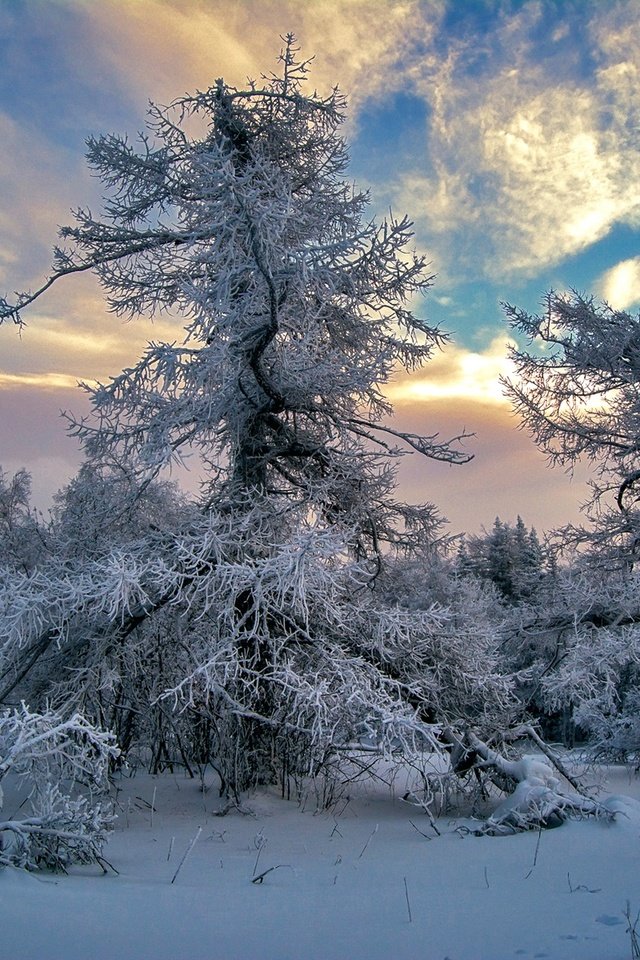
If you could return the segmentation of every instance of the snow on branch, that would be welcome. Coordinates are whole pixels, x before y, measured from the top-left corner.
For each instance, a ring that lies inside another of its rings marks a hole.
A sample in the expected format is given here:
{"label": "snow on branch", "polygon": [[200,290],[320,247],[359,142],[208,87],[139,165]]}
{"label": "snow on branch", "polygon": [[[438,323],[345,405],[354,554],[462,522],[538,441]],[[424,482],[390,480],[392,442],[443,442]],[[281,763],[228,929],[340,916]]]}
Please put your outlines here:
{"label": "snow on branch", "polygon": [[[567,776],[563,767],[547,749],[544,756],[525,754],[514,760],[509,759],[490,747],[469,731],[467,735],[468,745],[482,761],[475,766],[493,768],[504,778],[513,785],[512,791],[494,811],[485,824],[475,832],[479,834],[498,835],[557,826],[568,816],[590,816],[613,819],[613,813],[603,805],[583,794],[572,794],[563,789],[558,775]],[[522,732],[531,736],[532,730],[528,728]]]}

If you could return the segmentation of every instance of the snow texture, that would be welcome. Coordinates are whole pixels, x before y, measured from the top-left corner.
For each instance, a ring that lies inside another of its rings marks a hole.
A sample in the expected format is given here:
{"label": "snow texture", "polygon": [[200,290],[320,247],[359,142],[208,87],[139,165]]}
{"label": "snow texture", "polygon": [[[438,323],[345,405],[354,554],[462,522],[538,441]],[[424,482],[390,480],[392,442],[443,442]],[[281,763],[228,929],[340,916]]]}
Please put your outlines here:
{"label": "snow texture", "polygon": [[[623,768],[608,768],[610,786],[618,792],[604,803],[617,812],[615,821],[569,821],[560,830],[524,833],[498,838],[463,836],[458,826],[474,827],[471,819],[439,820],[440,838],[415,808],[394,798],[386,785],[351,786],[329,812],[318,812],[311,798],[302,806],[264,790],[248,799],[253,815],[214,816],[220,804],[215,788],[202,793],[200,782],[173,775],[128,777],[118,781],[119,822],[105,853],[120,875],[103,876],[97,867],[74,867],[69,876],[52,878],[9,869],[0,874],[0,924],[4,956],[13,960],[153,960],[249,960],[336,960],[347,957],[357,960],[533,960],[627,960],[631,953],[624,910],[629,899],[633,917],[638,907],[637,876],[640,782]],[[203,828],[172,884],[171,880],[199,829]],[[265,871],[262,884],[250,881]]]}

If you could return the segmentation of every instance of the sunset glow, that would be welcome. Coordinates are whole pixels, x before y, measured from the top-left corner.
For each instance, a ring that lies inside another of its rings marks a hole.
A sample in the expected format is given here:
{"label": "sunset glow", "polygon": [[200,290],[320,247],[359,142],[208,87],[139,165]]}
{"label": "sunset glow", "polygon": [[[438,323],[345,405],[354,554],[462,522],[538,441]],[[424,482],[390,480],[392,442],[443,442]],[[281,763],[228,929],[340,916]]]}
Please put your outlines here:
{"label": "sunset glow", "polygon": [[[436,281],[418,312],[452,334],[452,341],[424,369],[387,387],[400,421],[423,433],[455,436],[467,429],[477,435],[467,443],[476,458],[469,468],[413,463],[400,476],[405,497],[434,501],[459,529],[478,529],[499,514],[509,521],[519,513],[542,530],[576,519],[585,488],[552,471],[519,428],[502,393],[500,377],[510,374],[501,300],[535,311],[547,289],[593,291],[619,309],[637,310],[640,299],[640,11],[637,1],[562,3],[540,0],[513,3],[443,0],[237,0],[103,0],[98,4],[75,0],[24,0],[0,6],[0,136],[0,293],[35,288],[47,277],[57,225],[71,222],[70,208],[100,206],[99,185],[83,164],[84,140],[91,134],[114,131],[134,136],[143,126],[148,99],[162,103],[223,77],[238,86],[273,69],[283,33],[295,31],[305,55],[314,56],[310,83],[325,91],[337,82],[350,101],[346,126],[355,183],[371,190],[373,215],[408,214],[415,221],[416,247],[427,256]],[[180,319],[165,317],[124,323],[107,311],[96,283],[84,276],[56,284],[29,313],[25,331],[1,328],[0,395],[3,470],[30,469],[42,503],[75,472],[80,457],[57,415],[59,407],[84,411],[85,398],[75,386],[79,380],[106,380],[134,361],[149,340],[170,342],[180,337]]]}

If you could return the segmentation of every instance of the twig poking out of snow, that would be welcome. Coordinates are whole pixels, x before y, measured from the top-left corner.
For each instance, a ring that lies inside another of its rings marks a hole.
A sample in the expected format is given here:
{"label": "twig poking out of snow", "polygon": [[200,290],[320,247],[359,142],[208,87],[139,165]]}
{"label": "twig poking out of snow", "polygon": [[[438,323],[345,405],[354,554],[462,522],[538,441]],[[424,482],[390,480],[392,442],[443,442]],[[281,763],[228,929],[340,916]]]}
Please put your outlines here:
{"label": "twig poking out of snow", "polygon": [[[430,841],[432,838],[417,827],[417,826],[412,820],[408,820],[411,825],[421,836]],[[439,836],[439,831],[438,834]]]}
{"label": "twig poking out of snow", "polygon": [[536,865],[539,851],[542,832],[542,824],[541,822],[538,828],[538,832],[536,844],[532,866],[528,872],[525,876],[525,879],[528,879],[531,875]]}
{"label": "twig poking out of snow", "polygon": [[255,875],[260,857],[262,852],[268,841],[266,837],[260,832],[254,837],[254,844],[257,850],[257,854],[253,870],[254,875]]}
{"label": "twig poking out of snow", "polygon": [[640,937],[638,931],[638,926],[640,922],[640,910],[636,915],[635,920],[632,920],[631,913],[630,903],[627,899],[625,910],[623,914],[627,922],[627,927],[626,932],[630,935],[631,953],[632,960],[640,960]]}
{"label": "twig poking out of snow", "polygon": [[371,840],[378,830],[379,825],[377,823],[375,827],[369,836],[360,853],[357,859],[361,859],[367,848]]}
{"label": "twig poking out of snow", "polygon": [[[435,819],[429,807],[428,803],[426,803],[417,798],[413,792],[407,791],[402,798],[401,796],[402,801],[418,806],[419,806],[428,817],[432,828],[437,835],[440,836],[440,832],[436,824]],[[416,830],[421,833],[421,832],[416,826]],[[409,821],[414,826],[413,822]],[[426,833],[421,835],[426,836]]]}
{"label": "twig poking out of snow", "polygon": [[601,888],[590,888],[583,884],[579,884],[575,886],[572,884],[571,877],[570,873],[568,871],[567,876],[567,880],[570,892],[571,893],[580,891],[587,892],[593,894],[601,892]]}
{"label": "twig poking out of snow", "polygon": [[202,827],[199,827],[184,853],[172,878],[171,883],[172,885],[174,883],[182,867],[190,854],[202,831]]}
{"label": "twig poking out of snow", "polygon": [[405,896],[407,908],[409,922],[412,923],[412,915],[410,901],[408,891],[406,875],[403,879],[404,883]]}

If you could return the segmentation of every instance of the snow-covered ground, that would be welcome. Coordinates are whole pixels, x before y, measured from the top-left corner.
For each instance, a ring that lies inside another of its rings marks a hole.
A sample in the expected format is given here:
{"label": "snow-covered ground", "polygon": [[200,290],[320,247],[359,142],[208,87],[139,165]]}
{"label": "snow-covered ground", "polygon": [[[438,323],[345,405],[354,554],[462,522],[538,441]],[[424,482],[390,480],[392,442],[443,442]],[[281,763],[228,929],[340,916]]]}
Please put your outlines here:
{"label": "snow-covered ground", "polygon": [[[497,838],[465,836],[455,828],[471,821],[440,819],[436,837],[426,816],[381,786],[351,787],[330,812],[315,812],[311,798],[304,807],[265,790],[247,800],[253,815],[213,815],[220,805],[215,788],[203,793],[200,783],[177,775],[139,775],[118,781],[118,823],[105,854],[119,874],[101,875],[97,868],[74,868],[69,876],[35,875],[8,869],[0,873],[0,957],[4,960],[267,960],[525,960],[626,960],[633,955],[624,912],[628,900],[635,919],[640,903],[640,782],[626,770],[609,768],[607,790],[619,795],[617,821],[570,821],[558,829]],[[259,884],[250,881],[273,866]],[[196,841],[172,882],[185,852]]]}

